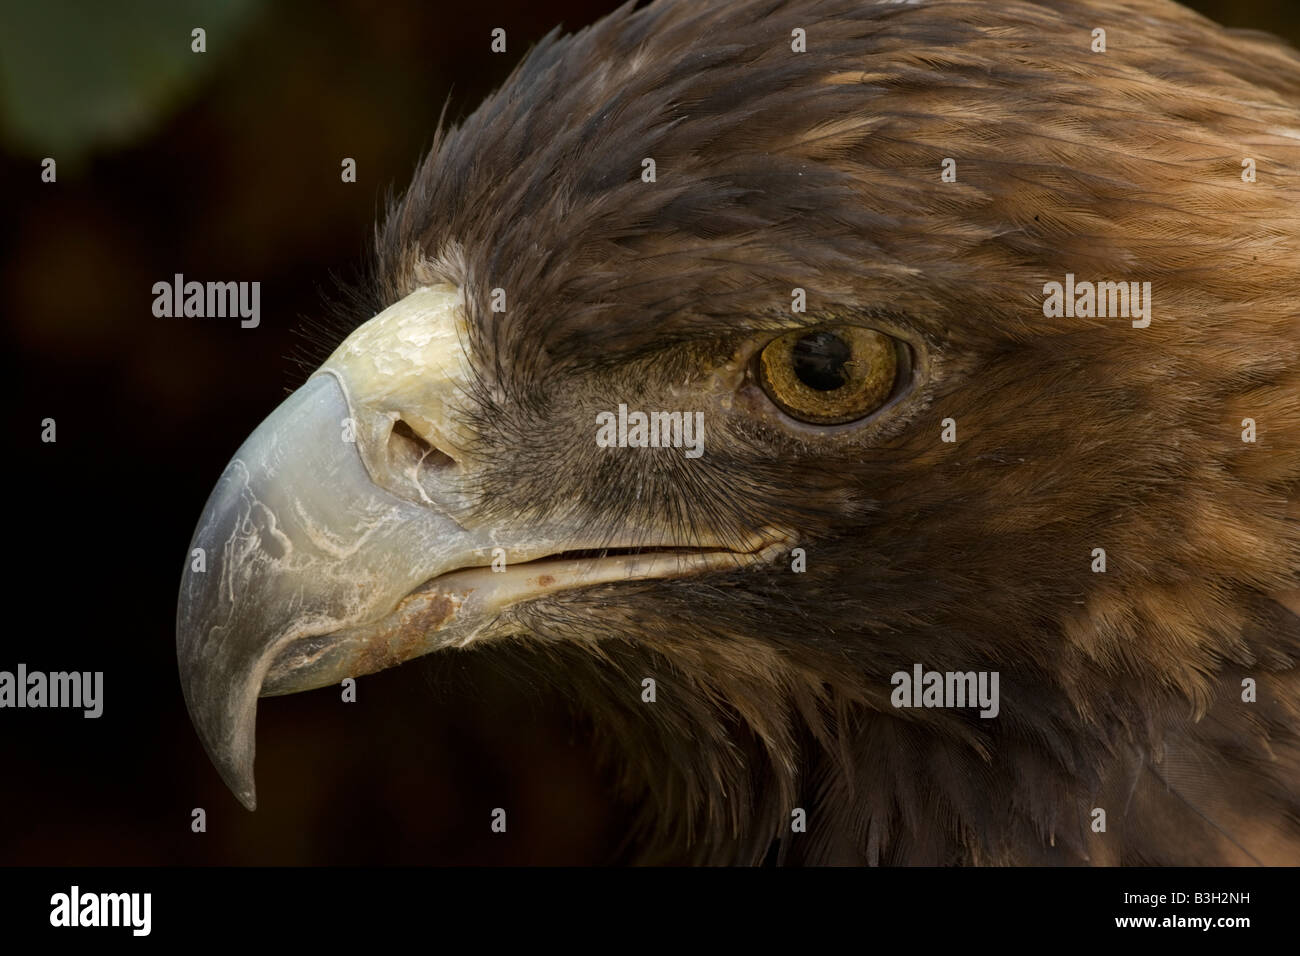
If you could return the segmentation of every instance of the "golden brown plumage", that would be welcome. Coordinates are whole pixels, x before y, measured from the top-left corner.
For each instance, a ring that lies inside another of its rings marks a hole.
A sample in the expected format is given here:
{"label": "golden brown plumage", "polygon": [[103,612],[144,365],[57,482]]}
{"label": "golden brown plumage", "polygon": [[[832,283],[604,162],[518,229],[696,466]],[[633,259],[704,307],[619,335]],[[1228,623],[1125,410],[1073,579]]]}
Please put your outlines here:
{"label": "golden brown plumage", "polygon": [[[1273,39],[1225,30],[1171,2],[659,2],[534,49],[504,88],[457,128],[445,131],[380,234],[373,311],[435,280],[464,289],[471,349],[483,377],[463,415],[475,430],[475,515],[505,528],[570,512],[589,528],[674,526],[681,541],[774,528],[807,552],[807,572],[792,574],[788,554],[761,567],[569,590],[512,608],[473,646],[567,687],[606,743],[626,797],[645,806],[639,858],[758,862],[1203,864],[1300,863],[1300,501],[1300,56]],[[786,329],[840,322],[870,326],[909,344],[916,378],[905,398],[857,426],[807,427],[775,413],[734,356]],[[722,388],[735,396],[713,422],[705,458],[603,455],[590,441],[591,414],[608,407],[690,408]],[[1000,715],[891,706],[891,675],[918,662],[932,669],[1001,673]],[[1151,320],[1044,315],[1044,285],[1067,278],[1150,283]],[[645,707],[636,690],[643,674],[658,676],[659,702]],[[494,287],[511,290],[507,314],[488,310]],[[793,287],[807,290],[808,313],[790,313]],[[789,832],[794,807],[808,810],[808,832]],[[656,159],[656,182],[642,181],[642,157]],[[794,29],[806,30],[807,52],[791,51]],[[941,179],[944,158],[955,159],[956,181]],[[950,417],[958,440],[940,440]]]}

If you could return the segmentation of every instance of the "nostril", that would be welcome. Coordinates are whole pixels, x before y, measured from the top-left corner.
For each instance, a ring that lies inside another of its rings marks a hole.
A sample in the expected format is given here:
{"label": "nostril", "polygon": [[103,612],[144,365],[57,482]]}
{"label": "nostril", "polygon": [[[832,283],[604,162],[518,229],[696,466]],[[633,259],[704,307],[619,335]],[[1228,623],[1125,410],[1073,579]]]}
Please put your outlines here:
{"label": "nostril", "polygon": [[393,424],[388,443],[388,454],[390,466],[401,472],[408,472],[418,469],[430,468],[438,470],[455,466],[455,462],[453,458],[436,448],[427,441],[402,419],[397,419]]}

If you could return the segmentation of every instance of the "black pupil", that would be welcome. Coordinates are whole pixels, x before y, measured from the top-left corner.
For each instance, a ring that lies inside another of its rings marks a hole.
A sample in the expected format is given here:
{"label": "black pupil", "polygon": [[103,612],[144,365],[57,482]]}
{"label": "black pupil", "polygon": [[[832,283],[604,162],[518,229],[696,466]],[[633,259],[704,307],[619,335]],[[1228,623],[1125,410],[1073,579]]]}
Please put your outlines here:
{"label": "black pupil", "polygon": [[851,357],[851,347],[835,334],[819,330],[802,338],[792,348],[792,364],[795,374],[801,382],[811,388],[821,391],[831,391],[842,387],[848,379],[844,367]]}

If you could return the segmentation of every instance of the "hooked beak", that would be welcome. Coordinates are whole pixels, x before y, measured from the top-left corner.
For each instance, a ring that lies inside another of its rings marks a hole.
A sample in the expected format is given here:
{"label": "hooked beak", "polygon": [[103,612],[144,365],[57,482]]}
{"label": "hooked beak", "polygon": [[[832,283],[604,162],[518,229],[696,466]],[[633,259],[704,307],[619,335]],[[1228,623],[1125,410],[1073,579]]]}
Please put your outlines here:
{"label": "hooked beak", "polygon": [[[350,630],[382,618],[421,583],[472,560],[493,542],[460,526],[447,510],[419,504],[402,468],[412,462],[390,461],[379,435],[399,420],[402,391],[427,389],[448,400],[464,382],[466,371],[458,359],[457,298],[448,288],[421,289],[365,325],[254,431],[232,458],[209,497],[191,544],[190,562],[182,578],[177,618],[177,651],[186,703],[206,750],[231,790],[251,810],[255,805],[253,767],[256,697],[314,688],[379,669],[432,649],[417,642],[438,632],[413,633],[410,644],[379,646],[359,641]],[[383,361],[402,370],[354,410],[347,390],[366,387]],[[450,613],[463,597],[445,593],[428,602],[430,614]],[[373,480],[363,454],[382,470],[381,483]],[[365,346],[386,339],[391,345],[366,354]],[[450,435],[437,434],[435,440],[450,449]]]}
{"label": "hooked beak", "polygon": [[[242,444],[220,477],[197,524],[179,594],[176,651],[187,708],[207,752],[234,795],[250,810],[256,805],[253,771],[257,698],[317,688],[390,667],[444,646],[465,646],[505,608],[558,590],[622,580],[669,577],[750,563],[771,556],[770,539],[729,547],[639,551],[596,560],[563,556],[561,552],[610,546],[611,540],[582,540],[566,527],[501,528],[477,522],[467,489],[474,486],[473,437],[460,423],[471,377],[460,292],[445,286],[423,287],[364,324]],[[672,546],[641,532],[636,544]],[[509,551],[509,566],[488,568]]]}

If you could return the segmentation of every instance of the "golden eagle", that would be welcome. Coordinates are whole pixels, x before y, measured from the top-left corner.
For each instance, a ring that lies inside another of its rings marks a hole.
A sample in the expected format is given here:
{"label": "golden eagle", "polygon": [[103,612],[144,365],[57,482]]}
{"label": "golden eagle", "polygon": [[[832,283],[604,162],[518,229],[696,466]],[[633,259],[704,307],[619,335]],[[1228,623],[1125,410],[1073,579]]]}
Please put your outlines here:
{"label": "golden eagle", "polygon": [[255,700],[335,683],[424,655],[533,647],[605,744],[623,797],[643,808],[635,843],[644,861],[939,864],[1199,864],[1300,861],[1300,523],[1300,56],[1274,39],[1225,30],[1169,1],[873,2],[866,0],[658,0],[533,48],[503,87],[458,126],[441,125],[430,153],[379,229],[363,322],[237,452],[209,499],[192,543],[207,559],[182,578],[177,643],[184,694],[201,739],[229,787],[252,808]]}

